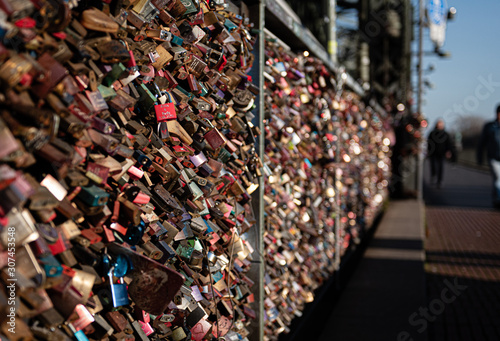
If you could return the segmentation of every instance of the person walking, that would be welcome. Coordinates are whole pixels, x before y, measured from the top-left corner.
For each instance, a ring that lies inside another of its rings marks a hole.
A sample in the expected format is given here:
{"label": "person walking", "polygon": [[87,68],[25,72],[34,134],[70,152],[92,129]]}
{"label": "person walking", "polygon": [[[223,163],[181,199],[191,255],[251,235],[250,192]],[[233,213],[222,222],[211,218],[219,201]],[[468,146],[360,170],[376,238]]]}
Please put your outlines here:
{"label": "person walking", "polygon": [[451,158],[453,149],[453,144],[449,134],[445,130],[445,122],[440,118],[436,123],[435,127],[428,136],[427,144],[428,148],[428,157],[430,161],[431,175],[432,179],[431,180],[432,183],[437,183],[437,187],[441,188],[443,177],[444,158]]}
{"label": "person walking", "polygon": [[485,124],[482,131],[478,145],[477,152],[477,162],[480,166],[483,163],[484,149],[486,149],[486,153],[487,159],[493,179],[493,205],[498,208],[500,208],[500,105],[498,105],[496,109],[496,119]]}

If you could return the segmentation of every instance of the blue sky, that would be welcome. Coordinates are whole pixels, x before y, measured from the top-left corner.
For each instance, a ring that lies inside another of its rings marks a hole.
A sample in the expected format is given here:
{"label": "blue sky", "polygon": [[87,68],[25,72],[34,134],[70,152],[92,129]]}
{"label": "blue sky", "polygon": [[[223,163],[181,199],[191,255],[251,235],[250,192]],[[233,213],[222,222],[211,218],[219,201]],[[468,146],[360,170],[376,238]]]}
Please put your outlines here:
{"label": "blue sky", "polygon": [[[493,120],[496,106],[500,103],[500,22],[499,18],[500,10],[500,0],[490,0],[474,1],[468,0],[448,0],[448,7],[454,7],[458,10],[454,20],[448,23],[446,41],[442,49],[451,53],[451,59],[441,59],[435,56],[424,56],[424,70],[432,63],[436,69],[423,77],[434,84],[434,88],[425,90],[424,96],[423,113],[428,118],[431,128],[438,117],[444,118],[448,129],[453,128],[454,122],[462,116],[475,116],[481,120]],[[430,42],[428,29],[424,29],[424,51],[430,51],[434,48]],[[415,39],[419,38],[416,31]]]}

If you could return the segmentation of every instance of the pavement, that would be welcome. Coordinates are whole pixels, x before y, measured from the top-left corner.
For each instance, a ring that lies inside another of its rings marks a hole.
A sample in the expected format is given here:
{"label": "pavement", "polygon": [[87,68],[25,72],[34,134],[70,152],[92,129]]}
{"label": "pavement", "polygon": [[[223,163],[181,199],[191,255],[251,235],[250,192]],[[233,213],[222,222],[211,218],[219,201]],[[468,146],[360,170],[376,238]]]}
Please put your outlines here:
{"label": "pavement", "polygon": [[364,253],[335,300],[331,301],[332,308],[327,316],[317,316],[325,321],[318,338],[309,338],[321,341],[388,341],[392,340],[453,341],[500,340],[500,210],[494,209],[491,203],[492,180],[489,173],[447,163],[442,188],[438,188],[429,181],[428,165],[424,164],[424,201],[412,200],[391,201]]}
{"label": "pavement", "polygon": [[[488,173],[457,165],[445,164],[443,188],[438,189],[427,181],[424,184],[424,197],[426,204],[427,235],[425,247],[426,251],[426,278],[429,306],[434,309],[430,313],[428,336],[430,341],[449,341],[500,340],[500,211],[493,208],[491,201],[492,178]],[[428,172],[425,178],[430,179]]]}
{"label": "pavement", "polygon": [[442,186],[439,188],[430,182],[431,177],[429,169],[429,165],[425,162],[424,167],[424,189],[423,193],[426,206],[444,206],[480,208],[493,208],[492,203],[492,179],[490,174],[484,171],[466,167],[458,164],[445,163]]}
{"label": "pavement", "polygon": [[426,340],[426,332],[420,334],[412,328],[407,319],[420,307],[425,305],[426,298],[424,264],[425,256],[423,245],[424,238],[423,217],[424,210],[422,203],[416,200],[392,201],[383,217],[363,256],[340,296],[327,322],[322,335],[318,340],[323,341],[339,340],[366,341],[411,340]]}

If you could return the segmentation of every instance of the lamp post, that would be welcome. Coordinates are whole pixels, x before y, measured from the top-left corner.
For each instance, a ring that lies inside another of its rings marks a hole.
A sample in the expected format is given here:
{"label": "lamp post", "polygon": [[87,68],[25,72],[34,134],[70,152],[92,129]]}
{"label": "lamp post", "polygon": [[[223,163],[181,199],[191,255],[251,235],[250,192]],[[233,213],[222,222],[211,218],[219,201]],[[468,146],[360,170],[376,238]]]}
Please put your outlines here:
{"label": "lamp post", "polygon": [[337,43],[336,20],[336,0],[328,0],[328,19],[329,17],[328,26],[328,52],[332,61],[336,64],[337,62]]}
{"label": "lamp post", "polygon": [[[423,37],[424,15],[424,0],[419,0],[419,26],[418,59],[418,64],[417,66],[418,74],[417,107],[417,114],[421,116],[422,112],[423,80]],[[423,197],[423,149],[422,151],[423,143],[419,142],[417,158],[417,171],[416,178],[417,182],[416,186],[417,192],[417,199],[422,201]]]}
{"label": "lamp post", "polygon": [[422,85],[423,70],[422,66],[423,62],[423,36],[424,14],[425,9],[424,6],[424,0],[419,0],[419,27],[418,58],[418,62],[417,66],[418,74],[418,78],[417,83],[418,81],[417,104],[417,113],[421,114],[422,106],[422,97],[423,83]]}
{"label": "lamp post", "polygon": [[[419,29],[418,54],[418,60],[417,69],[418,73],[417,80],[418,84],[417,93],[417,114],[422,116],[423,78],[423,58],[424,54],[423,47],[423,29],[425,25],[424,21],[425,17],[425,0],[419,0],[419,16],[418,25]],[[445,52],[440,49],[444,42],[446,23],[446,19],[453,19],[456,14],[456,9],[452,7],[445,12],[441,12],[437,17],[439,25],[439,30],[441,30],[441,35],[437,37],[434,37],[431,31],[431,38],[435,46],[433,53],[434,54],[441,58],[450,58],[450,52]],[[417,197],[420,201],[423,197],[423,144],[421,141],[419,144],[417,160],[418,162],[416,176]],[[432,0],[433,5],[438,4],[442,11],[446,3],[446,0]],[[432,7],[433,13],[429,15],[436,20],[436,8]]]}
{"label": "lamp post", "polygon": [[[431,39],[434,44],[435,50],[431,53],[441,58],[449,58],[451,53],[440,50],[444,43],[446,26],[446,20],[454,18],[457,12],[456,8],[453,7],[446,9],[446,0],[430,0],[430,11],[429,16],[432,18],[431,23]],[[424,47],[424,26],[426,26],[425,19],[425,0],[418,0],[418,60],[417,69],[418,73],[417,80],[418,84],[417,93],[417,114],[422,116],[423,79],[423,71]],[[423,143],[420,141],[418,148],[416,180],[417,193],[417,197],[420,201],[423,196],[423,165],[424,161],[423,156]]]}

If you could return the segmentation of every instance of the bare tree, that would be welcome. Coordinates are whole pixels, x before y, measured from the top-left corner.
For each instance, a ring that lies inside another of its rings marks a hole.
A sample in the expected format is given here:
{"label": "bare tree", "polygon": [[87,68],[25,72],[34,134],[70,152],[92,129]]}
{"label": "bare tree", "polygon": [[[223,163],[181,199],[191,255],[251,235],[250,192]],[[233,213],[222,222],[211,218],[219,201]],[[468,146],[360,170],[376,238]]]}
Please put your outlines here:
{"label": "bare tree", "polygon": [[457,119],[455,123],[458,131],[462,137],[462,144],[464,149],[469,148],[475,148],[485,122],[485,120],[478,116],[470,115],[468,116],[462,116]]}

